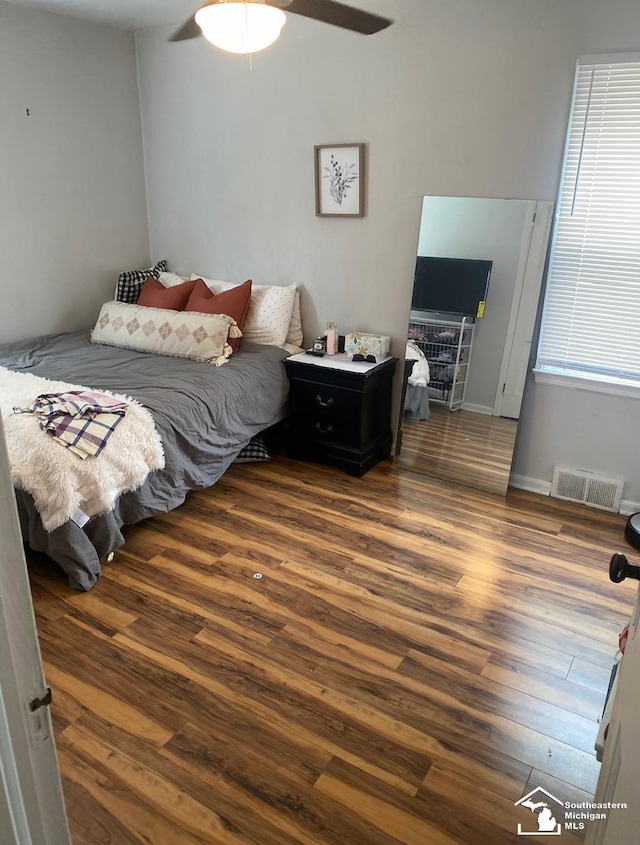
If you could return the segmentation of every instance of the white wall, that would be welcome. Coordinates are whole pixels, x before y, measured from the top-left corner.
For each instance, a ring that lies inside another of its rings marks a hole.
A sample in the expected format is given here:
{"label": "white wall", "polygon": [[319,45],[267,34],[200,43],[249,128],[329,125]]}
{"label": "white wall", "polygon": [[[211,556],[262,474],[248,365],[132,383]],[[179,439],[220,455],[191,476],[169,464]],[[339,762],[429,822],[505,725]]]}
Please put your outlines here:
{"label": "white wall", "polygon": [[[575,55],[566,46],[573,32],[561,5],[543,0],[398,0],[392,4],[396,25],[369,39],[291,15],[276,46],[254,57],[252,72],[246,59],[221,53],[203,41],[168,44],[169,30],[148,31],[137,35],[152,250],[165,252],[176,269],[242,280],[252,275],[257,281],[297,281],[305,286],[308,336],[335,318],[343,329],[365,328],[390,333],[401,343],[406,329],[422,199],[425,194],[547,198],[556,194],[563,135],[553,131],[566,122]],[[313,144],[363,140],[368,146],[368,206],[366,218],[345,220],[314,217]],[[530,101],[525,111],[520,105],[524,90]],[[532,93],[529,89],[536,76],[542,77]]]}
{"label": "white wall", "polygon": [[0,1],[0,200],[2,209],[0,231],[1,279],[0,342],[56,331],[92,325],[102,302],[112,295],[118,271],[148,264],[149,249],[134,39],[132,34]]}
{"label": "white wall", "polygon": [[[555,464],[582,469],[625,480],[622,508],[623,512],[640,511],[640,450],[637,445],[640,428],[640,401],[536,383],[531,375],[525,394],[512,471],[517,483],[543,491],[549,488]],[[610,52],[640,52],[640,4],[633,0],[618,0],[601,4],[598,0],[585,0],[580,26],[577,31],[579,54],[584,55]]]}
{"label": "white wall", "polygon": [[[341,330],[362,328],[391,334],[395,354],[403,353],[423,195],[439,195],[549,199],[557,193],[576,57],[585,53],[640,48],[640,5],[634,0],[610,0],[601,10],[596,0],[364,0],[359,5],[394,16],[395,26],[369,39],[290,15],[280,40],[269,51],[255,56],[251,72],[246,59],[220,53],[202,40],[169,45],[169,29],[141,32],[137,39],[152,253],[166,255],[175,269],[229,279],[301,283],[304,287],[303,314],[309,339],[329,320],[337,320]],[[640,500],[640,458],[628,458],[637,451],[638,403],[598,398],[593,406],[610,408],[608,431],[615,430],[615,443],[602,450],[602,428],[593,414],[582,413],[593,402],[556,388],[528,387],[515,464],[519,476],[550,480],[553,463],[564,453],[568,464],[595,469],[623,467],[630,483],[625,497]],[[368,158],[367,217],[347,221],[314,216],[313,144],[366,141]]]}
{"label": "white wall", "polygon": [[491,414],[494,408],[506,338],[525,235],[528,241],[532,213],[527,200],[502,200],[479,198],[441,197],[424,197],[418,246],[418,255],[491,260],[493,264],[484,317],[476,321],[472,356],[466,388],[465,406]]}

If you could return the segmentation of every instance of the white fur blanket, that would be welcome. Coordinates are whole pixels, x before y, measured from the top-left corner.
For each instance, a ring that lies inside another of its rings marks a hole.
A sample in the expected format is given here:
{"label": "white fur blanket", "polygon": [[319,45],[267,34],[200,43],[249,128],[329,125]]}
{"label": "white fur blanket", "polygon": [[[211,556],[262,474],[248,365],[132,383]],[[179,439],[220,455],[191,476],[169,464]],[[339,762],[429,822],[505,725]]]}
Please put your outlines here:
{"label": "white fur blanket", "polygon": [[106,391],[102,392],[127,402],[130,406],[127,413],[110,438],[101,455],[82,460],[42,431],[36,416],[12,414],[14,407],[25,408],[32,406],[37,396],[43,393],[96,389],[42,378],[26,373],[14,372],[0,366],[0,408],[4,425],[14,485],[31,494],[46,530],[51,531],[68,521],[79,510],[90,516],[111,510],[120,494],[137,488],[143,483],[150,471],[164,467],[164,456],[162,444],[149,411],[131,398]]}

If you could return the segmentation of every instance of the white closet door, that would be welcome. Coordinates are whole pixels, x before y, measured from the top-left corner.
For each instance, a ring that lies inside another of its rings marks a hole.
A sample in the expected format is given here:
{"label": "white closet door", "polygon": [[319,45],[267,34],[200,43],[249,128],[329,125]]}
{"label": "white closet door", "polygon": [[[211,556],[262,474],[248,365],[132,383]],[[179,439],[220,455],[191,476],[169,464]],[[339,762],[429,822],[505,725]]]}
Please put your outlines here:
{"label": "white closet door", "polygon": [[541,289],[552,219],[554,203],[548,201],[530,202],[531,210],[530,223],[523,237],[519,276],[515,288],[494,412],[495,415],[515,419],[519,418],[530,357],[531,347]]}
{"label": "white closet door", "polygon": [[0,417],[0,811],[3,817],[0,827],[3,845],[69,845],[69,835],[55,748],[49,707],[41,707],[33,714],[29,708],[29,702],[44,695],[46,690],[15,499],[12,485],[3,425]]}

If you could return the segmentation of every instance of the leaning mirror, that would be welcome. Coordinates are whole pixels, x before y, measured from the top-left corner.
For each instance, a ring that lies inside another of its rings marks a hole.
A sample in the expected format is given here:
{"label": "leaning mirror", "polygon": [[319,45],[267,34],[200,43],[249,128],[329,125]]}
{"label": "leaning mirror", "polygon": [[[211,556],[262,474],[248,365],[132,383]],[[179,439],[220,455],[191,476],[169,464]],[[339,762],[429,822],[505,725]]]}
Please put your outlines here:
{"label": "leaning mirror", "polygon": [[398,462],[406,468],[504,495],[507,490],[551,225],[553,203],[547,201],[446,197],[425,197],[423,203],[411,311],[408,322],[404,392]]}

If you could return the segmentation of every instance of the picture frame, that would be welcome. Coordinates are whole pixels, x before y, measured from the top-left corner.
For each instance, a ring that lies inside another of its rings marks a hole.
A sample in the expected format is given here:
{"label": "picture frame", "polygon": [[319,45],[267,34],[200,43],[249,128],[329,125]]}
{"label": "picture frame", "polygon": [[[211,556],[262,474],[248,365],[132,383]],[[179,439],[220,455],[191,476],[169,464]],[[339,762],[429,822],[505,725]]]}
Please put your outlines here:
{"label": "picture frame", "polygon": [[363,217],[365,196],[364,143],[347,143],[343,144],[318,145],[314,147],[316,216],[333,217]]}

